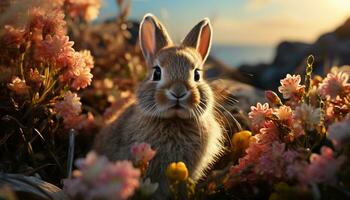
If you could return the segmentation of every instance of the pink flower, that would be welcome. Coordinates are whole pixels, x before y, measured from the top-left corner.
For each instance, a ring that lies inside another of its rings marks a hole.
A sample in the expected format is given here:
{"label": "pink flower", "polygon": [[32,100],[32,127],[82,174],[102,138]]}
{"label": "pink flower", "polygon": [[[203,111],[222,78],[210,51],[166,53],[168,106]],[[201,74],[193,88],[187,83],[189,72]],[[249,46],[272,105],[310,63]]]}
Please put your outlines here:
{"label": "pink flower", "polygon": [[[86,156],[86,158],[80,158],[75,161],[75,164],[79,170],[86,172],[84,175],[85,179],[89,181],[91,181],[96,178],[98,174],[94,172],[99,172],[108,164],[108,160],[105,156],[101,156],[99,157],[97,153],[93,151],[90,151]],[[89,171],[89,170],[91,170],[90,174]]]}
{"label": "pink flower", "polygon": [[286,164],[286,166],[285,173],[289,180],[299,180],[303,179],[304,175],[304,170],[308,163],[304,160],[301,159],[300,153],[292,150],[287,150],[284,154],[282,159],[285,160]]}
{"label": "pink flower", "polygon": [[287,133],[284,133],[283,141],[287,142],[288,141],[292,141],[296,138],[304,134],[305,133],[303,128],[300,124],[295,118],[294,120],[294,114],[292,108],[288,106],[282,105],[284,106],[281,106],[277,109],[275,109],[275,114],[278,118],[283,124],[283,125],[288,127],[289,129],[290,127],[290,131],[287,135]]}
{"label": "pink flower", "polygon": [[339,96],[341,96],[349,92],[350,90],[350,84],[346,82],[348,82],[349,76],[348,74],[341,71],[333,73],[328,73],[327,76],[322,82],[319,87],[319,93],[323,98],[327,98],[334,99]]}
{"label": "pink flower", "polygon": [[72,62],[72,58],[74,54],[74,50],[72,47],[74,43],[75,42],[69,41],[69,36],[60,36],[54,35],[52,38],[51,35],[47,35],[45,39],[45,40],[42,41],[38,43],[36,54],[37,58],[42,61],[48,61],[55,65],[57,68],[61,68],[65,67]]}
{"label": "pink flower", "polygon": [[64,19],[65,16],[62,10],[58,8],[52,9],[44,9],[40,7],[34,7],[30,9],[28,14],[29,18],[28,28],[29,30],[32,34],[32,38],[34,42],[38,42],[40,41],[48,35],[54,36],[55,35],[60,36],[64,36],[66,33],[66,23]]}
{"label": "pink flower", "polygon": [[[261,128],[259,133],[256,134],[250,142],[249,146],[246,150],[244,157],[240,158],[238,165],[232,166],[230,170],[230,176],[235,177],[238,173],[242,173],[239,177],[239,181],[253,183],[259,180],[265,180],[269,182],[278,181],[290,181],[298,178],[301,174],[300,172],[304,170],[305,163],[300,159],[301,157],[297,151],[286,149],[286,144],[281,141],[279,130],[273,121],[268,121],[263,128]],[[287,120],[291,118],[290,114],[288,114]],[[286,108],[284,109],[288,110],[290,109]]]}
{"label": "pink flower", "polygon": [[42,31],[43,37],[47,37],[45,36],[48,35],[54,36],[52,35],[64,36],[66,33],[66,25],[65,16],[62,10],[60,9],[55,9],[49,12],[46,12],[46,14],[43,18],[43,29]]}
{"label": "pink flower", "polygon": [[19,48],[21,44],[23,44],[25,41],[25,29],[21,28],[16,28],[10,25],[5,25],[4,30],[5,28],[5,30],[2,36],[0,44],[2,44],[8,47],[13,48]]}
{"label": "pink flower", "polygon": [[73,173],[74,177],[73,179],[68,179],[64,180],[64,190],[73,197],[79,195],[84,197],[84,199],[127,199],[132,196],[135,190],[139,185],[140,171],[134,168],[131,162],[127,161],[118,161],[114,163],[108,161],[105,156],[99,156],[94,152],[90,152],[85,159],[77,159],[76,164],[78,170]]}
{"label": "pink flower", "polygon": [[32,39],[35,43],[41,41],[43,38],[43,33],[42,35],[44,24],[44,22],[45,10],[39,7],[33,7],[28,11],[28,15],[29,21],[27,28],[32,34]]}
{"label": "pink flower", "polygon": [[335,159],[333,156],[333,150],[328,147],[324,146],[321,149],[321,155],[313,153],[310,157],[310,164],[306,167],[305,172],[304,181],[308,183],[318,183],[331,184],[335,184],[337,180],[336,175],[337,171],[339,167],[342,163],[342,159]]}
{"label": "pink flower", "polygon": [[[253,183],[259,180],[264,179],[269,181],[273,181],[275,179],[282,180],[280,179],[286,178],[285,173],[286,166],[288,165],[288,160],[284,159],[288,156],[285,153],[285,144],[275,141],[269,144],[263,143],[252,142],[246,151],[246,155],[242,158],[239,159],[239,164],[231,167],[230,171],[230,175],[234,177],[238,173],[246,172],[239,177],[239,182],[246,182]],[[251,168],[251,170],[247,169]]]}
{"label": "pink flower", "polygon": [[257,143],[258,139],[257,140],[256,136],[252,136],[255,138],[251,140],[251,141],[248,148],[245,150],[246,154],[245,158],[240,159],[240,162],[244,162],[243,163],[249,160],[249,162],[253,163],[257,161],[260,157],[262,153],[266,152],[268,145],[266,144],[261,143]]}
{"label": "pink flower", "polygon": [[311,131],[315,129],[316,126],[320,123],[321,109],[319,108],[313,108],[312,106],[305,103],[303,103],[295,109],[294,119],[298,122],[304,125],[306,129],[307,130]]}
{"label": "pink flower", "polygon": [[63,117],[63,122],[65,129],[71,129],[82,130],[84,128],[83,126],[86,119],[86,116],[84,115],[67,115]]}
{"label": "pink flower", "polygon": [[335,109],[336,109],[334,104],[330,103],[327,103],[329,104],[326,104],[325,113],[325,122],[328,124],[333,123],[336,119],[338,117],[335,113]]}
{"label": "pink flower", "polygon": [[[269,182],[278,181],[289,181],[297,179],[302,175],[306,164],[307,163],[300,159],[300,153],[296,151],[292,150],[286,150],[286,143],[281,143],[277,141],[272,141],[271,143],[267,143],[251,142],[250,146],[246,151],[246,155],[242,158],[239,159],[239,164],[231,167],[230,171],[230,175],[234,176],[245,171],[239,178],[239,182],[246,182],[253,183],[259,180],[265,180]],[[246,170],[251,167],[250,171]]]}
{"label": "pink flower", "polygon": [[77,117],[81,112],[81,106],[80,97],[78,97],[76,93],[71,93],[73,92],[69,91],[65,93],[63,101],[56,102],[55,105],[55,111],[56,111],[58,116],[71,119]]}
{"label": "pink flower", "polygon": [[[111,179],[113,180],[108,180],[112,183],[109,188],[107,186],[107,189],[112,190],[109,195],[110,197],[116,193],[117,193],[117,197],[118,195],[120,199],[127,199],[134,193],[135,189],[139,187],[140,170],[136,169],[135,169],[130,161],[119,161],[114,164],[114,166],[110,165],[109,169],[106,172],[105,176],[107,179]],[[121,182],[116,184],[115,181],[119,181]],[[105,192],[103,191],[102,195],[105,195]]]}
{"label": "pink flower", "polygon": [[43,19],[45,15],[45,9],[44,9],[40,7],[33,7],[28,10],[28,13],[29,21],[28,25],[31,32],[33,28],[36,28],[41,29],[43,26]]}
{"label": "pink flower", "polygon": [[140,162],[147,163],[155,156],[156,152],[155,150],[151,149],[150,145],[146,143],[142,142],[144,143],[138,143],[134,144],[131,148],[131,152],[136,161],[136,162]]}
{"label": "pink flower", "polygon": [[79,52],[81,55],[86,65],[86,67],[90,68],[91,70],[94,66],[94,60],[92,56],[90,51],[88,50],[84,50]]}
{"label": "pink flower", "polygon": [[59,117],[62,117],[66,129],[75,128],[73,129],[80,130],[90,130],[95,127],[95,121],[94,116],[90,112],[87,114],[81,114],[82,110],[81,107],[82,105],[80,101],[80,97],[78,97],[76,93],[71,93],[73,92],[68,91],[65,95],[63,100],[59,102],[56,102],[54,109]]}
{"label": "pink flower", "polygon": [[289,125],[291,125],[293,120],[293,112],[291,108],[291,107],[283,105],[284,106],[281,106],[277,109],[275,110],[275,114],[278,118],[280,120],[286,124]]}
{"label": "pink flower", "polygon": [[286,78],[281,80],[281,82],[280,80],[281,86],[278,87],[279,92],[283,94],[283,98],[288,99],[299,96],[300,92],[304,90],[305,86],[301,85],[300,86],[301,79],[300,75],[295,75],[291,76],[290,74],[287,74]]}
{"label": "pink flower", "polygon": [[256,134],[257,142],[260,143],[269,143],[269,144],[273,142],[274,141],[278,141],[279,139],[279,132],[278,128],[275,124],[274,122],[270,121],[268,123],[267,121],[264,127],[260,129],[260,133]]}
{"label": "pink flower", "polygon": [[283,178],[285,171],[285,169],[286,163],[284,159],[285,145],[284,143],[280,143],[275,141],[269,147],[268,151],[264,152],[259,159],[259,161],[257,165],[256,166],[256,170],[258,174],[264,174],[265,176],[279,178],[277,179]]}
{"label": "pink flower", "polygon": [[272,116],[273,110],[270,108],[268,103],[266,103],[262,105],[261,103],[257,103],[257,106],[251,106],[251,112],[249,113],[249,117],[251,120],[252,126],[257,130],[258,130],[262,127],[263,127],[267,119]]}
{"label": "pink flower", "polygon": [[75,52],[73,56],[72,62],[65,74],[62,76],[63,80],[68,78],[72,79],[71,87],[77,90],[81,89],[79,88],[84,88],[91,84],[91,83],[93,76],[91,73],[91,65],[87,66],[87,62],[89,65],[90,60],[86,60],[87,56],[83,57],[82,53],[76,52]]}
{"label": "pink flower", "polygon": [[245,181],[253,182],[260,178],[255,174],[254,166],[256,166],[259,161],[259,159],[264,152],[265,152],[269,145],[265,144],[259,144],[255,142],[251,142],[249,146],[246,150],[246,155],[243,157],[239,159],[238,165],[232,166],[230,169],[230,173],[229,171],[230,176],[234,176],[241,172],[246,171],[250,168],[253,168],[243,175],[240,176],[240,181],[244,182]]}
{"label": "pink flower", "polygon": [[92,79],[93,75],[90,73],[90,69],[86,67],[82,68],[79,68],[79,70],[75,77],[74,77],[73,81],[71,85],[71,87],[77,90],[84,88],[91,84]]}
{"label": "pink flower", "polygon": [[73,93],[69,91],[65,94],[63,101],[57,102],[55,105],[55,110],[57,113],[57,115],[63,118],[63,122],[66,129],[70,129],[73,128],[77,130],[83,130],[87,131],[95,127],[95,120],[94,116],[90,112],[86,115],[87,114],[81,114],[81,106],[80,97],[78,97],[76,93]]}
{"label": "pink flower", "polygon": [[70,129],[73,128],[77,130],[83,130],[85,134],[87,132],[89,133],[95,126],[95,120],[94,115],[90,112],[86,113],[88,114],[83,114],[76,116],[66,116],[63,120],[66,129]]}
{"label": "pink flower", "polygon": [[23,80],[16,76],[17,77],[13,77],[11,83],[8,84],[7,87],[18,95],[28,95],[29,93],[29,89],[31,88],[27,85],[25,80]]}
{"label": "pink flower", "polygon": [[100,0],[66,0],[66,5],[68,9],[68,14],[72,17],[83,17],[86,21],[90,21],[95,19],[98,16],[100,7],[101,7],[101,3]]}
{"label": "pink flower", "polygon": [[341,144],[342,143],[344,139],[348,139],[350,136],[350,119],[349,117],[339,122],[336,122],[330,125],[328,129],[328,136],[333,142],[337,144]]}

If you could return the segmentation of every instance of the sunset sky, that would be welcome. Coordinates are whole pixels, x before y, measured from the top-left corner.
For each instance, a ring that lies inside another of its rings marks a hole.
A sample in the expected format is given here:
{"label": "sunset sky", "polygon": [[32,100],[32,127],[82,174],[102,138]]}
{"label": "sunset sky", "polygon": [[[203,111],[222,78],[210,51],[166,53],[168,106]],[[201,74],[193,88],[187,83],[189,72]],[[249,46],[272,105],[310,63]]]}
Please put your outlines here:
{"label": "sunset sky", "polygon": [[[204,17],[210,17],[214,30],[214,43],[218,44],[241,45],[274,45],[283,40],[295,40],[308,42],[312,42],[322,33],[333,30],[347,19],[350,15],[350,0],[175,0],[133,0],[130,18],[139,20],[145,13],[149,12],[153,13],[167,26],[168,30],[175,41],[180,41],[191,28]],[[114,16],[117,9],[113,0],[105,0],[101,13],[100,20],[110,16]]]}

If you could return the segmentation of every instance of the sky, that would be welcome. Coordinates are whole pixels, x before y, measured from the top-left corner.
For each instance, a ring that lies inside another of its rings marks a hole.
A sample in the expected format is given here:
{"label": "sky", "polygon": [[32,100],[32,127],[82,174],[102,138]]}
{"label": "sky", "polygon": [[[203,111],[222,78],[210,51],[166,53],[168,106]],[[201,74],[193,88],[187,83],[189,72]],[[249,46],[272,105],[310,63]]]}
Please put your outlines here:
{"label": "sky", "polygon": [[[132,0],[130,19],[140,20],[144,14],[150,12],[156,15],[166,27],[174,41],[181,41],[193,26],[206,16],[210,19],[213,27],[213,44],[273,46],[284,40],[299,41],[311,43],[317,39],[320,34],[331,31],[343,23],[350,15],[350,0]],[[115,4],[115,0],[104,0],[100,15],[100,19],[104,19],[111,16],[115,16],[118,10]]]}

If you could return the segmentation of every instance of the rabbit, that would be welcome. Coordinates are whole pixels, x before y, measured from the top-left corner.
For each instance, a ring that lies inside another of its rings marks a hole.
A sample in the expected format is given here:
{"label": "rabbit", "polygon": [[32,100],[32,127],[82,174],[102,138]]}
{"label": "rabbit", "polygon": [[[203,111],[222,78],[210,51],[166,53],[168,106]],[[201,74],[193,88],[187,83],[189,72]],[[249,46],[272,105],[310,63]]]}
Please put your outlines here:
{"label": "rabbit", "polygon": [[148,75],[138,88],[135,102],[129,106],[119,118],[104,127],[97,136],[94,147],[97,152],[106,156],[112,160],[132,159],[130,149],[133,144],[143,142],[149,143],[157,152],[154,158],[150,161],[146,176],[150,177],[153,182],[159,182],[158,194],[166,196],[169,192],[165,172],[168,165],[172,162],[183,161],[187,167],[191,178],[196,182],[204,176],[223,151],[223,131],[218,118],[215,114],[214,107],[215,101],[214,94],[209,84],[205,81],[203,73],[203,65],[209,54],[212,38],[212,29],[209,19],[205,18],[193,27],[179,46],[174,45],[165,28],[153,14],[146,14],[140,24],[139,37],[140,46],[148,68]]}

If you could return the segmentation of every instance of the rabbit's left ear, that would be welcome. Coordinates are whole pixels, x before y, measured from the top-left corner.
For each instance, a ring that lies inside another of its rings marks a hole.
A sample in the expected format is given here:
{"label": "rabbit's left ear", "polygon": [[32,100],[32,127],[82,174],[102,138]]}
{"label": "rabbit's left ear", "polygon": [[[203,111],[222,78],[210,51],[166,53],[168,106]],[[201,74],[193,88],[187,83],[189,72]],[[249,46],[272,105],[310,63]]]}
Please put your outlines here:
{"label": "rabbit's left ear", "polygon": [[205,18],[195,26],[192,29],[187,35],[184,40],[183,39],[182,45],[192,47],[196,49],[198,51],[202,58],[203,62],[205,61],[209,53],[211,45],[212,37],[212,30],[209,19]]}
{"label": "rabbit's left ear", "polygon": [[149,13],[144,16],[144,17],[140,25],[139,35],[140,45],[143,54],[148,64],[151,65],[158,51],[164,47],[172,45],[172,41],[165,28],[155,16]]}

